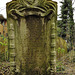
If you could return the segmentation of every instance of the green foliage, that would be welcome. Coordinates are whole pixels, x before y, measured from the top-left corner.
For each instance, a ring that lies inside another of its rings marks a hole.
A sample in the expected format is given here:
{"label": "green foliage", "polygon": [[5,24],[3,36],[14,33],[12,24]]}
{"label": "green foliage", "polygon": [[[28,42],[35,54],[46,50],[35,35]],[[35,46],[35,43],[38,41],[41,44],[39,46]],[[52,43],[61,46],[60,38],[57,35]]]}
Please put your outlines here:
{"label": "green foliage", "polygon": [[63,56],[67,53],[67,45],[66,41],[61,38],[62,37],[57,37],[56,43],[57,47],[56,45],[57,49],[56,50],[57,55],[57,59],[58,59]]}
{"label": "green foliage", "polygon": [[7,46],[7,37],[1,36],[0,41],[0,45],[5,46]]}
{"label": "green foliage", "polygon": [[57,50],[57,51],[59,54],[61,50],[60,46]]}
{"label": "green foliage", "polygon": [[0,43],[3,47],[3,44],[4,43],[0,42]]}
{"label": "green foliage", "polygon": [[57,73],[59,71],[65,71],[65,68],[61,61],[57,62],[58,66],[57,64],[56,69]]}
{"label": "green foliage", "polygon": [[5,46],[8,44],[6,43],[0,42],[0,45]]}
{"label": "green foliage", "polygon": [[5,60],[5,53],[0,53],[0,62],[6,61]]}
{"label": "green foliage", "polygon": [[61,36],[61,30],[63,30],[59,27],[57,27],[57,32],[58,34],[56,35]]}
{"label": "green foliage", "polygon": [[61,52],[64,53],[65,51],[64,47],[63,49],[62,47]]}
{"label": "green foliage", "polygon": [[65,70],[64,66],[60,65],[62,66],[56,66],[56,70],[57,72],[60,71],[65,71]]}
{"label": "green foliage", "polygon": [[64,48],[60,48],[60,46],[57,50],[58,53],[61,53],[59,52],[64,53],[65,51],[65,49]]}
{"label": "green foliage", "polygon": [[8,40],[6,36],[5,38],[2,34],[0,37],[0,61],[4,61],[8,58],[7,54],[8,56],[8,52],[7,48],[8,42],[7,43]]}

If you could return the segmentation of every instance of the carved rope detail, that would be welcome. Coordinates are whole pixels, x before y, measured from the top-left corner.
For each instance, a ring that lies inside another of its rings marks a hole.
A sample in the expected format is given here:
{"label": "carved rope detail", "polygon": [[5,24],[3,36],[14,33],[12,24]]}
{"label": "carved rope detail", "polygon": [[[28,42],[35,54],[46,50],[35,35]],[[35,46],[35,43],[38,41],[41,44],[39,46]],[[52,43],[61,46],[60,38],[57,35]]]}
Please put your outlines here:
{"label": "carved rope detail", "polygon": [[51,31],[52,29],[51,38],[51,47],[50,58],[51,56],[50,65],[50,69],[51,75],[55,75],[52,73],[55,73],[56,69],[55,64],[56,66],[56,49],[55,51],[56,45],[56,40],[55,42],[56,38],[56,32],[55,34],[56,30],[55,21],[55,17],[53,17],[52,23],[52,27]]}
{"label": "carved rope detail", "polygon": [[10,68],[12,75],[14,75],[15,67],[16,66],[15,61],[15,55],[16,57],[15,52],[15,40],[14,29],[14,25],[12,24],[10,24],[10,28],[9,29],[10,33],[9,40],[10,46],[9,44],[10,54],[10,62],[11,60],[10,64]]}

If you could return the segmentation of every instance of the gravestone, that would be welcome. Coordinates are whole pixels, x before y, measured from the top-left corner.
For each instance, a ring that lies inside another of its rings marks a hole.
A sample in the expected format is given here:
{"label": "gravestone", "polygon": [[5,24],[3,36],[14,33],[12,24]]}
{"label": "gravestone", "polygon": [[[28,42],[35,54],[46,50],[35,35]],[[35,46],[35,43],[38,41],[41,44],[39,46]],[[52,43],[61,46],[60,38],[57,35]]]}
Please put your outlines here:
{"label": "gravestone", "polygon": [[56,27],[57,11],[57,3],[53,1],[49,0],[12,0],[11,2],[7,3],[7,17],[8,33],[8,43],[9,57],[10,65],[11,75],[54,75],[56,71],[56,66],[55,68],[56,62],[56,50],[55,52],[56,46]]}

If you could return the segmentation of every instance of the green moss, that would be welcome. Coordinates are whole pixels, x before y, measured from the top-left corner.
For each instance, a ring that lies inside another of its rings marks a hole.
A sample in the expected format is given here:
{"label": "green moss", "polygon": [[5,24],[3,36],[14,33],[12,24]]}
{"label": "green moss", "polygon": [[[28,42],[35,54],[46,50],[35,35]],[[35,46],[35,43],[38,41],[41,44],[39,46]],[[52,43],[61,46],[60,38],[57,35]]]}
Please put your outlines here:
{"label": "green moss", "polygon": [[62,37],[57,37],[56,43],[57,47],[56,45],[57,50],[56,48],[57,55],[57,59],[61,57],[62,56],[64,56],[67,52],[67,45],[66,41],[61,38]]}

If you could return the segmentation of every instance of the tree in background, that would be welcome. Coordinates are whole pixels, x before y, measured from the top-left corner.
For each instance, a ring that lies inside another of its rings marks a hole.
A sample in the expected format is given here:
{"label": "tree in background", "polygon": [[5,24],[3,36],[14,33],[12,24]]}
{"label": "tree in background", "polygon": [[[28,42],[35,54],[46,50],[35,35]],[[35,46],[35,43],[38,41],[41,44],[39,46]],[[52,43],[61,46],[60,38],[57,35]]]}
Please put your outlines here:
{"label": "tree in background", "polygon": [[61,26],[61,35],[60,36],[64,39],[66,40],[66,34],[67,22],[68,9],[68,4],[67,0],[63,0],[65,1],[60,3],[62,3],[61,10],[61,17],[62,19],[61,24],[60,28]]}
{"label": "tree in background", "polygon": [[74,37],[73,36],[74,30],[73,32],[74,28],[73,30],[74,26],[73,14],[72,1],[73,0],[63,0],[65,1],[60,3],[62,3],[61,10],[61,18],[62,20],[59,27],[61,28],[60,37],[61,37],[65,40],[67,40],[68,45],[68,49],[72,49],[73,41]]}
{"label": "tree in background", "polygon": [[71,45],[73,45],[74,37],[73,35],[74,31],[74,25],[73,14],[72,1],[73,0],[68,0],[69,2],[68,9],[69,21],[70,26],[69,24],[70,28],[70,40],[71,38],[70,42],[71,40]]}

